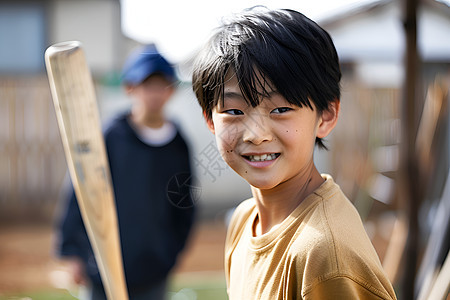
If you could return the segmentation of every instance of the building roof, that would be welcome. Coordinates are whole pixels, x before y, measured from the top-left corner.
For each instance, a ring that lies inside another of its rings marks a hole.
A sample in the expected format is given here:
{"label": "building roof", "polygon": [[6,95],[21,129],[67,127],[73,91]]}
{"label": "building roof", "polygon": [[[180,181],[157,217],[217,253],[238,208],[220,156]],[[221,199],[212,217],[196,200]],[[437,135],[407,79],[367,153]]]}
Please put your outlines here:
{"label": "building roof", "polygon": [[[399,1],[389,0],[374,0],[372,1],[365,1],[358,5],[353,6],[344,11],[339,12],[322,19],[317,22],[328,31],[333,39],[339,54],[341,61],[401,61],[404,53],[404,33],[402,19],[403,13]],[[450,8],[448,4],[434,0],[420,0],[419,4],[418,17],[418,48],[423,61],[450,62]]]}

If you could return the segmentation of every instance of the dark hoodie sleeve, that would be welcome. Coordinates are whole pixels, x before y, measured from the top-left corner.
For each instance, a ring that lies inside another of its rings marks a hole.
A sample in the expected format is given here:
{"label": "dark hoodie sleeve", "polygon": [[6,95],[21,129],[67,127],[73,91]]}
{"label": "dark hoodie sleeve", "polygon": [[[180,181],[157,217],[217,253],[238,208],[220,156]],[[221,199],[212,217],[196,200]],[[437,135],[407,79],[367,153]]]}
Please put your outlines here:
{"label": "dark hoodie sleeve", "polygon": [[80,258],[84,261],[86,261],[88,256],[88,250],[90,246],[86,231],[82,219],[77,201],[73,189],[71,189],[64,200],[65,202],[65,208],[63,212],[62,217],[59,221],[58,228],[58,234],[57,253],[62,257],[76,256]]}
{"label": "dark hoodie sleeve", "polygon": [[79,258],[83,261],[87,275],[93,283],[101,285],[101,280],[98,268],[92,248],[90,244],[84,224],[81,215],[76,197],[72,188],[63,201],[65,201],[64,210],[58,223],[56,247],[56,255],[62,258],[76,257]]}

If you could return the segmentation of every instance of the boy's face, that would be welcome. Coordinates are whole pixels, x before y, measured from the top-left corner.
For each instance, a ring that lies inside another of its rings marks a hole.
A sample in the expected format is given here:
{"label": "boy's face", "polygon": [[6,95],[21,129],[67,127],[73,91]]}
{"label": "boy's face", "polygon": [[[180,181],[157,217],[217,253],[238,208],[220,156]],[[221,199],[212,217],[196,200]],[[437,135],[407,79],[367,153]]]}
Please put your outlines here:
{"label": "boy's face", "polygon": [[228,165],[253,186],[262,189],[271,189],[288,180],[309,170],[313,165],[313,155],[316,137],[325,137],[335,125],[337,117],[337,110],[332,110],[319,114],[307,107],[301,108],[287,102],[284,97],[274,91],[255,108],[247,105],[240,90],[236,77],[231,72],[225,81],[223,104],[220,100],[218,104],[213,110],[212,119],[207,121],[209,129],[215,134],[219,151]]}
{"label": "boy's face", "polygon": [[162,111],[165,104],[170,98],[174,92],[174,88],[171,82],[166,79],[163,75],[158,74],[154,74],[149,77],[140,84],[135,86],[127,86],[127,92],[135,99],[135,103],[139,108],[141,110],[146,112],[150,114],[156,113],[160,113]]}

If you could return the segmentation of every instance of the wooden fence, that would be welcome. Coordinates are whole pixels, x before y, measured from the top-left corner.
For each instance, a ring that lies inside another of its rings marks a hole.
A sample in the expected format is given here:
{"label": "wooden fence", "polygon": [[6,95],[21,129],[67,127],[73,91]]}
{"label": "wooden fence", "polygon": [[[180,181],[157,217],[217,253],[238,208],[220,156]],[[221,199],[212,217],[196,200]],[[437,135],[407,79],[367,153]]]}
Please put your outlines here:
{"label": "wooden fence", "polygon": [[[31,77],[0,77],[0,222],[17,220],[23,222],[25,218],[51,220],[53,216],[53,211],[60,197],[66,178],[66,165],[47,78],[44,74]],[[395,191],[395,177],[398,161],[398,150],[400,122],[400,95],[398,89],[388,88],[372,88],[364,87],[355,80],[348,79],[343,80],[340,118],[337,126],[328,140],[330,147],[330,168],[336,180],[350,199],[354,202],[365,220],[379,205],[383,209],[391,209],[396,206]]]}
{"label": "wooden fence", "polygon": [[[53,218],[53,211],[60,197],[66,175],[66,166],[47,78],[44,74],[32,77],[0,78],[0,221],[19,221],[39,219],[49,220]],[[364,89],[353,81],[344,82],[340,118],[338,125],[329,141],[332,146],[330,150],[332,170],[347,195],[354,200],[363,214],[369,195],[360,191],[367,188],[377,170],[373,169],[372,150],[396,144],[395,125],[399,118],[398,93],[395,89]]]}
{"label": "wooden fence", "polygon": [[52,212],[59,196],[66,172],[65,161],[47,78],[43,74],[31,77],[0,78],[0,221],[7,222],[30,220],[50,220]]}

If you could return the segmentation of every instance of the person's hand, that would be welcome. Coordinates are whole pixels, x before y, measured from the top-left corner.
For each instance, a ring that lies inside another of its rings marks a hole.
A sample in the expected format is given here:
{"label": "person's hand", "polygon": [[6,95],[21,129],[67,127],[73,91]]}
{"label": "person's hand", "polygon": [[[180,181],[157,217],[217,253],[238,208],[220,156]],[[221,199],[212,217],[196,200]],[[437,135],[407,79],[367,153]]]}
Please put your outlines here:
{"label": "person's hand", "polygon": [[87,281],[86,276],[84,263],[78,258],[72,258],[68,260],[69,273],[70,272],[71,274],[74,282],[79,285],[86,285]]}

